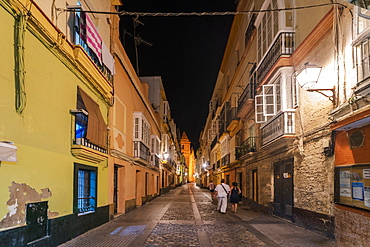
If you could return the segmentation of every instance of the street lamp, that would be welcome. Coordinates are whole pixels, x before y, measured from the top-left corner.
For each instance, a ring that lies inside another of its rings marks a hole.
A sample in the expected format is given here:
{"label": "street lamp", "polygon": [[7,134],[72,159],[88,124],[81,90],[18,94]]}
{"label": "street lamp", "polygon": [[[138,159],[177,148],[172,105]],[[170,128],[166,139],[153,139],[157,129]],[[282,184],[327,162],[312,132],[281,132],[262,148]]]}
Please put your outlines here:
{"label": "street lamp", "polygon": [[[297,73],[296,78],[296,79],[301,87],[305,90],[309,92],[317,92],[330,99],[334,105],[335,107],[336,102],[335,91],[335,87],[331,88],[315,88],[315,84],[317,84],[322,68],[322,67],[313,64],[309,64],[307,61],[301,71]],[[322,92],[323,91],[331,91],[333,95],[328,95]]]}
{"label": "street lamp", "polygon": [[303,69],[297,74],[296,78],[299,84],[302,88],[307,89],[311,88],[314,84],[316,84],[319,78],[322,69],[323,68],[313,64],[305,63]]}
{"label": "street lamp", "polygon": [[163,155],[164,159],[167,160],[167,159],[169,156],[169,155],[166,151]]}

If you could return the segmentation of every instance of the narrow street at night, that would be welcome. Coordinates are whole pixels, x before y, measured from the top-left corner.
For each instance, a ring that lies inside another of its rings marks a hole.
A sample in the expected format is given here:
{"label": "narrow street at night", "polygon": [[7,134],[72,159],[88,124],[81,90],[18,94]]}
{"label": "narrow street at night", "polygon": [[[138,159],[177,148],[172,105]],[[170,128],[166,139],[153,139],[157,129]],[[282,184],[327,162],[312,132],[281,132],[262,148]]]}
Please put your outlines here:
{"label": "narrow street at night", "polygon": [[334,246],[334,241],[321,236],[275,217],[252,211],[244,206],[239,206],[237,213],[233,213],[229,206],[225,214],[218,213],[216,203],[211,203],[211,198],[208,191],[197,187],[193,184],[186,184],[158,197],[150,202],[99,227],[79,236],[64,244],[59,247],[108,246],[202,246],[280,246]]}

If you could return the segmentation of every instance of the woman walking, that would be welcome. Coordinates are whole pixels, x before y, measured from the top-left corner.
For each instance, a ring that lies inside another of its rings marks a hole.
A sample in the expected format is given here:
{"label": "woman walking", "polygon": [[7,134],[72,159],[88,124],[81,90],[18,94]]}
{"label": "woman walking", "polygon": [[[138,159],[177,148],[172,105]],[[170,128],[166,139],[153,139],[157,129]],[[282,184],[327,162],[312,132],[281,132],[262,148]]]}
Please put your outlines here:
{"label": "woman walking", "polygon": [[240,197],[241,191],[239,187],[237,186],[238,184],[237,182],[233,182],[232,185],[230,198],[231,208],[232,206],[232,211],[236,213],[238,204],[239,200],[240,202]]}

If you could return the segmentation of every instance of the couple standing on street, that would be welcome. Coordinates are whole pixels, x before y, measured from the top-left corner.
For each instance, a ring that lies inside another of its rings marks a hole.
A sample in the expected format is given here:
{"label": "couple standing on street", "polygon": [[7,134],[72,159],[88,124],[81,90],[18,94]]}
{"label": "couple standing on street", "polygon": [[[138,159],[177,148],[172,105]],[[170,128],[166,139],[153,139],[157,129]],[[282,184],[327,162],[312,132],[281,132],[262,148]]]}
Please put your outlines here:
{"label": "couple standing on street", "polygon": [[232,203],[232,211],[236,213],[237,209],[237,206],[240,199],[239,195],[241,194],[241,190],[237,187],[237,182],[233,182],[232,184],[232,188],[230,189],[229,185],[228,185],[224,183],[224,179],[221,179],[221,184],[220,184],[215,187],[214,186],[213,182],[211,181],[209,185],[209,188],[211,195],[213,201],[214,196],[218,198],[218,203],[217,210],[218,210],[223,214],[225,214],[227,206],[227,201],[230,193],[231,191],[230,199],[230,203]]}

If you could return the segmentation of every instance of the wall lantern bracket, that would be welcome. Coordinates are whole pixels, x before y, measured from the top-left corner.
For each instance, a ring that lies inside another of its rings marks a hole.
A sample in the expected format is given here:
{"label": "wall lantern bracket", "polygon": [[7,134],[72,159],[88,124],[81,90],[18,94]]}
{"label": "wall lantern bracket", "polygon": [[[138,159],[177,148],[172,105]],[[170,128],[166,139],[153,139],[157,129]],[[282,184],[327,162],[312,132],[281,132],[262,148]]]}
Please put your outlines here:
{"label": "wall lantern bracket", "polygon": [[[311,92],[317,92],[328,98],[333,104],[334,106],[336,103],[335,90],[335,86],[334,88],[326,89],[306,89],[306,91]],[[332,95],[328,95],[321,91],[331,91],[332,93]]]}
{"label": "wall lantern bracket", "polygon": [[[302,70],[297,73],[296,78],[296,79],[301,87],[305,90],[309,92],[317,92],[328,98],[333,104],[335,106],[336,104],[335,87],[331,88],[315,88],[316,83],[317,84],[322,68],[322,67],[313,64],[309,64],[307,61],[302,69]],[[327,91],[331,91],[332,95],[329,95],[324,92]]]}

